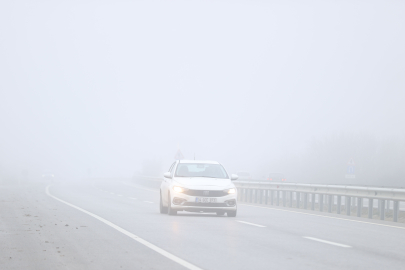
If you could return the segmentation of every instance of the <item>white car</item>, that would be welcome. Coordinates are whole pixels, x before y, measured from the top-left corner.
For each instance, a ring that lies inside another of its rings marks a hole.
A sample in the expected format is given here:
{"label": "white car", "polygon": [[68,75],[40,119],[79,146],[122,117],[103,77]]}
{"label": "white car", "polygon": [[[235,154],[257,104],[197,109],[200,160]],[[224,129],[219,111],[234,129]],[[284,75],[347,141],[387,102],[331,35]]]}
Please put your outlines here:
{"label": "white car", "polygon": [[160,213],[167,213],[170,215],[176,215],[178,211],[199,212],[211,212],[221,216],[227,213],[227,217],[235,217],[237,213],[237,190],[232,181],[237,180],[238,176],[234,174],[230,177],[222,165],[214,161],[178,160],[172,164],[168,172],[165,173],[163,181],[160,187]]}

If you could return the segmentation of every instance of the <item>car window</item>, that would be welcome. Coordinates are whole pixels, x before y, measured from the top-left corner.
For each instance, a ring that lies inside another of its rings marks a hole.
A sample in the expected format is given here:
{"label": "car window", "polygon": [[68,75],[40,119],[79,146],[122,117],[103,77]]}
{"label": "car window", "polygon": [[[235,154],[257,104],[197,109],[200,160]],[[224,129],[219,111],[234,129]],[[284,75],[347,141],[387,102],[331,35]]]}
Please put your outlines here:
{"label": "car window", "polygon": [[220,178],[224,179],[229,178],[228,175],[222,165],[218,164],[213,164],[191,163],[180,163],[177,167],[175,176],[178,177],[203,177],[216,178]]}
{"label": "car window", "polygon": [[172,170],[176,162],[174,162],[170,167],[168,171],[168,172],[172,172]]}
{"label": "car window", "polygon": [[173,177],[174,171],[176,167],[176,163],[175,161],[172,165],[170,172],[172,177]]}

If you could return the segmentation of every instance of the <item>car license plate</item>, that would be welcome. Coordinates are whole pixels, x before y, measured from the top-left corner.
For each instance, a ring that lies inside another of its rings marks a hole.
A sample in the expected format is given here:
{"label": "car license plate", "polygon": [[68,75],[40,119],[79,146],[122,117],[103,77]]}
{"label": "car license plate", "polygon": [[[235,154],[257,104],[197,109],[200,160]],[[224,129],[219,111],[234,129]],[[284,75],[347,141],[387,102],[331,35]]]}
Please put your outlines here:
{"label": "car license plate", "polygon": [[217,202],[217,198],[201,197],[197,197],[195,200],[196,203],[215,203]]}

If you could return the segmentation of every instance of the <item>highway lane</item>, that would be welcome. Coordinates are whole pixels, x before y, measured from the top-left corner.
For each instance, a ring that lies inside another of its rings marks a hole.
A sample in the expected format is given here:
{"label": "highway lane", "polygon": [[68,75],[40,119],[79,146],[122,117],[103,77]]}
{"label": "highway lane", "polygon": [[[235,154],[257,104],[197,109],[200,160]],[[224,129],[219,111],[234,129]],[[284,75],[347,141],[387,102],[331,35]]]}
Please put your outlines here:
{"label": "highway lane", "polygon": [[137,243],[123,234],[103,225],[98,221],[70,207],[60,203],[45,195],[44,191],[45,185],[30,187],[22,187],[0,188],[0,269],[41,269],[166,269],[185,269],[176,263]]}
{"label": "highway lane", "polygon": [[[121,228],[202,269],[267,269],[271,268],[292,269],[356,269],[360,268],[377,269],[391,267],[399,270],[404,263],[404,249],[405,229],[305,214],[247,205],[239,205],[239,212],[236,218],[220,217],[210,214],[181,213],[177,216],[162,215],[158,213],[158,191],[112,181],[98,181],[78,185],[54,185],[50,187],[50,193],[60,199],[78,206],[115,224]],[[51,208],[56,218],[72,224],[86,224],[86,230],[81,234],[56,231],[49,232],[67,247],[69,260],[56,260],[57,256],[50,256],[49,260],[61,270],[70,263],[74,265],[70,269],[147,269],[185,269],[185,268],[92,217],[45,195],[45,186],[25,190],[33,198],[43,202],[38,207],[44,217]],[[46,218],[52,221],[52,215]]]}
{"label": "highway lane", "polygon": [[[170,238],[171,231],[167,227],[150,229],[151,235],[147,235],[147,239],[152,239],[166,249],[172,250],[177,254],[184,254],[186,258],[207,269],[213,269],[219,262],[215,262],[216,249],[209,246],[214,242],[221,243],[231,239],[233,245],[228,252],[218,257],[229,262],[222,267],[230,266],[242,269],[254,261],[255,268],[266,268],[268,263],[286,268],[292,260],[312,266],[310,267],[335,266],[349,268],[358,266],[357,261],[366,267],[384,266],[403,262],[402,255],[405,249],[401,248],[404,238],[404,230],[364,223],[293,213],[240,205],[238,218],[234,219],[225,217],[218,218],[214,215],[182,214],[176,217],[163,216],[157,215],[158,199],[157,192],[129,186],[98,183],[97,188],[127,197],[137,197],[138,203],[155,202],[155,206],[149,205],[143,206],[155,211],[156,219],[153,223],[169,222],[168,224],[182,233]],[[346,251],[321,243],[308,240],[303,237],[310,237],[351,246],[352,250]],[[212,267],[208,262],[200,260],[195,254],[211,254]],[[239,220],[266,226],[264,230],[260,230],[256,227],[238,223]],[[181,241],[181,246],[186,245],[186,250],[179,249],[172,244]],[[336,255],[345,253],[344,260]],[[269,260],[269,254],[271,254],[276,260]],[[237,258],[235,259],[228,255],[233,253]],[[164,233],[160,234],[163,229]],[[186,220],[183,216],[187,216]]]}

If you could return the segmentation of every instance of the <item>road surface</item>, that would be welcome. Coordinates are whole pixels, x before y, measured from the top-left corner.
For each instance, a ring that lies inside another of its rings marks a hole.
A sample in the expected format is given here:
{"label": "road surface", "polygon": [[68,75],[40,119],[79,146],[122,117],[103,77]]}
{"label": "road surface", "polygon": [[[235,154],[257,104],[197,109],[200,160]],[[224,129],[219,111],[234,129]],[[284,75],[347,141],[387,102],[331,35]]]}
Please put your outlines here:
{"label": "road surface", "polygon": [[62,184],[63,183],[0,187],[0,261],[1,269],[179,269],[362,269],[405,269],[405,225],[388,222],[376,222],[352,217],[348,219],[335,215],[322,216],[310,211],[291,211],[285,208],[253,206],[239,204],[237,218],[219,217],[214,214],[199,214],[180,212],[177,216],[159,215],[159,193],[155,190],[120,181],[98,180],[81,183]]}

